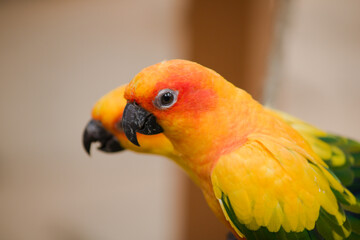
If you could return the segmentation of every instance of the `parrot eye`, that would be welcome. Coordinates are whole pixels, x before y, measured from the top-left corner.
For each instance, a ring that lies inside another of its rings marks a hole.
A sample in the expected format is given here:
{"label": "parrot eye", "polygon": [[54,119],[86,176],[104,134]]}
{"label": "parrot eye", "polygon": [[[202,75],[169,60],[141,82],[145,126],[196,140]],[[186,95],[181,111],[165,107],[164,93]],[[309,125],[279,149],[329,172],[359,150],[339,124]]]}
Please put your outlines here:
{"label": "parrot eye", "polygon": [[162,91],[161,89],[153,102],[155,106],[156,107],[161,110],[169,108],[175,104],[177,100],[178,92],[170,89],[163,89]]}

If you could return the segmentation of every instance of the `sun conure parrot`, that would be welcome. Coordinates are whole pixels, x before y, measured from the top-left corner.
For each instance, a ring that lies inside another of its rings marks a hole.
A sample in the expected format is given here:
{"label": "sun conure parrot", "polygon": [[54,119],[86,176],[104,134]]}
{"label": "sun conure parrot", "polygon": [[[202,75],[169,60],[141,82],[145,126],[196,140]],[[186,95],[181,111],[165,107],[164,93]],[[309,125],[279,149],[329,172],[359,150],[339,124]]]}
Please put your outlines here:
{"label": "sun conure parrot", "polygon": [[[156,153],[170,157],[180,164],[201,188],[210,206],[217,216],[225,221],[238,237],[245,236],[249,239],[345,239],[350,235],[354,239],[359,236],[359,221],[356,214],[360,212],[359,202],[343,185],[359,190],[355,184],[359,175],[360,144],[347,139],[327,134],[288,115],[270,110],[263,107],[242,90],[235,87],[213,71],[195,63],[182,60],[172,60],[155,65],[145,69],[134,78],[127,88],[125,95],[128,101],[122,119],[122,114],[125,103],[122,94],[123,88],[116,89],[101,99],[93,108],[93,119],[84,131],[84,145],[88,152],[92,141],[100,141],[102,151],[117,151],[123,147],[142,152]],[[130,141],[142,147],[131,146],[124,136],[121,124]],[[342,183],[334,176],[333,172],[338,176]],[[146,136],[142,134],[158,134],[151,136]]]}
{"label": "sun conure parrot", "polygon": [[149,153],[161,155],[172,159],[177,158],[176,152],[168,139],[162,134],[152,135],[152,136],[140,134],[137,136],[143,145],[140,147],[136,146],[127,139],[122,129],[121,122],[123,111],[127,102],[124,98],[124,93],[126,85],[123,85],[113,90],[97,101],[92,110],[92,118],[88,124],[84,132],[83,140],[84,148],[89,154],[90,152],[91,143],[99,141],[100,143],[99,150],[106,152],[116,152],[127,149],[142,153]]}

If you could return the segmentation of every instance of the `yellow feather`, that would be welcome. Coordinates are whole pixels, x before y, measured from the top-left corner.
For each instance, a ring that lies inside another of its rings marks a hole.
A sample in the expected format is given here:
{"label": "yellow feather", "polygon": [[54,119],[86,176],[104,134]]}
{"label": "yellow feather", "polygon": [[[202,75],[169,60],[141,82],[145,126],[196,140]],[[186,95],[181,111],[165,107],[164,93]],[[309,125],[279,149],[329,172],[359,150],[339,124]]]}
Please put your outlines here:
{"label": "yellow feather", "polygon": [[232,193],[231,197],[237,199],[242,199],[242,201],[236,201],[232,203],[232,205],[237,214],[239,214],[239,218],[243,220],[241,221],[246,224],[249,224],[251,220],[252,212],[251,213],[252,207],[252,203],[246,191],[242,189]]}
{"label": "yellow feather", "polygon": [[268,228],[270,232],[278,232],[282,224],[283,228],[284,226],[285,231],[289,231],[288,224],[284,223],[283,224],[283,220],[284,216],[282,208],[278,202],[273,210],[273,211],[272,215],[270,219],[269,224],[267,227]]}
{"label": "yellow feather", "polygon": [[331,149],[333,154],[332,159],[332,163],[334,167],[336,167],[344,165],[346,161],[346,157],[343,151],[341,151],[338,147],[334,146],[332,146]]}
{"label": "yellow feather", "polygon": [[324,142],[315,137],[314,136],[314,135],[307,134],[302,136],[304,136],[304,137],[309,143],[320,158],[325,159],[330,159],[332,155],[332,150],[330,146]]}
{"label": "yellow feather", "polygon": [[299,208],[300,208],[304,207],[298,204],[298,200],[296,196],[288,196],[285,198],[286,204],[284,204],[284,215],[286,219],[286,220],[289,224],[290,229],[291,231],[295,231],[297,230],[298,222],[298,214]]}
{"label": "yellow feather", "polygon": [[278,203],[275,197],[273,196],[267,195],[266,200],[267,201],[264,201],[265,208],[265,212],[263,216],[263,221],[261,225],[264,226],[265,226],[269,225],[270,221],[271,218],[275,208]]}

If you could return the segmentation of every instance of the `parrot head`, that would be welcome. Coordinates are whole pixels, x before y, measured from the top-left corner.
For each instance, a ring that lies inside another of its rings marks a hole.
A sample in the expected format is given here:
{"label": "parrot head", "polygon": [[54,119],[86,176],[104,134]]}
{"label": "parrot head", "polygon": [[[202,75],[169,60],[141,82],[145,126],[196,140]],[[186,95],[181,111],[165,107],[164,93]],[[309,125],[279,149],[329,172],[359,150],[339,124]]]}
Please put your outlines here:
{"label": "parrot head", "polygon": [[[232,135],[240,131],[231,131],[242,124],[234,124],[238,114],[246,114],[248,107],[247,99],[251,98],[249,94],[235,87],[214,71],[191,61],[181,60],[172,60],[159,63],[144,69],[128,84],[124,95],[128,102],[125,108],[122,120],[122,125],[127,138],[138,147],[139,144],[136,133],[151,135],[164,132],[177,150],[183,154],[189,154],[213,151],[223,151],[227,144],[231,145],[241,137]],[[232,111],[239,108],[241,104],[247,107],[240,111]],[[235,101],[231,96],[241,96],[240,101]]]}
{"label": "parrot head", "polygon": [[91,119],[85,128],[83,135],[83,145],[87,153],[90,154],[90,150],[92,142],[100,142],[100,145],[98,149],[104,152],[117,152],[126,149],[143,153],[151,153],[158,154],[170,157],[173,157],[174,153],[173,147],[167,138],[162,134],[150,136],[139,134],[139,140],[141,144],[141,147],[136,146],[127,139],[125,135],[121,124],[123,112],[127,102],[124,98],[125,85],[123,85],[105,95],[98,101],[97,101],[92,110],[92,117]]}

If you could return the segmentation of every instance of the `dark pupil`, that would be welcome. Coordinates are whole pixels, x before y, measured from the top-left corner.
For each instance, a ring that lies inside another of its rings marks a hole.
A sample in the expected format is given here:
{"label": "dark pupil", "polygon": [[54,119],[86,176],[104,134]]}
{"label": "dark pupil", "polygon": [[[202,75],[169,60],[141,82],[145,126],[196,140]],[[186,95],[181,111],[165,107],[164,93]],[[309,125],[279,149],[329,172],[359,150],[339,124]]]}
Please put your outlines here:
{"label": "dark pupil", "polygon": [[167,105],[172,103],[174,98],[173,94],[169,92],[167,92],[163,94],[161,98],[161,104],[163,105]]}

